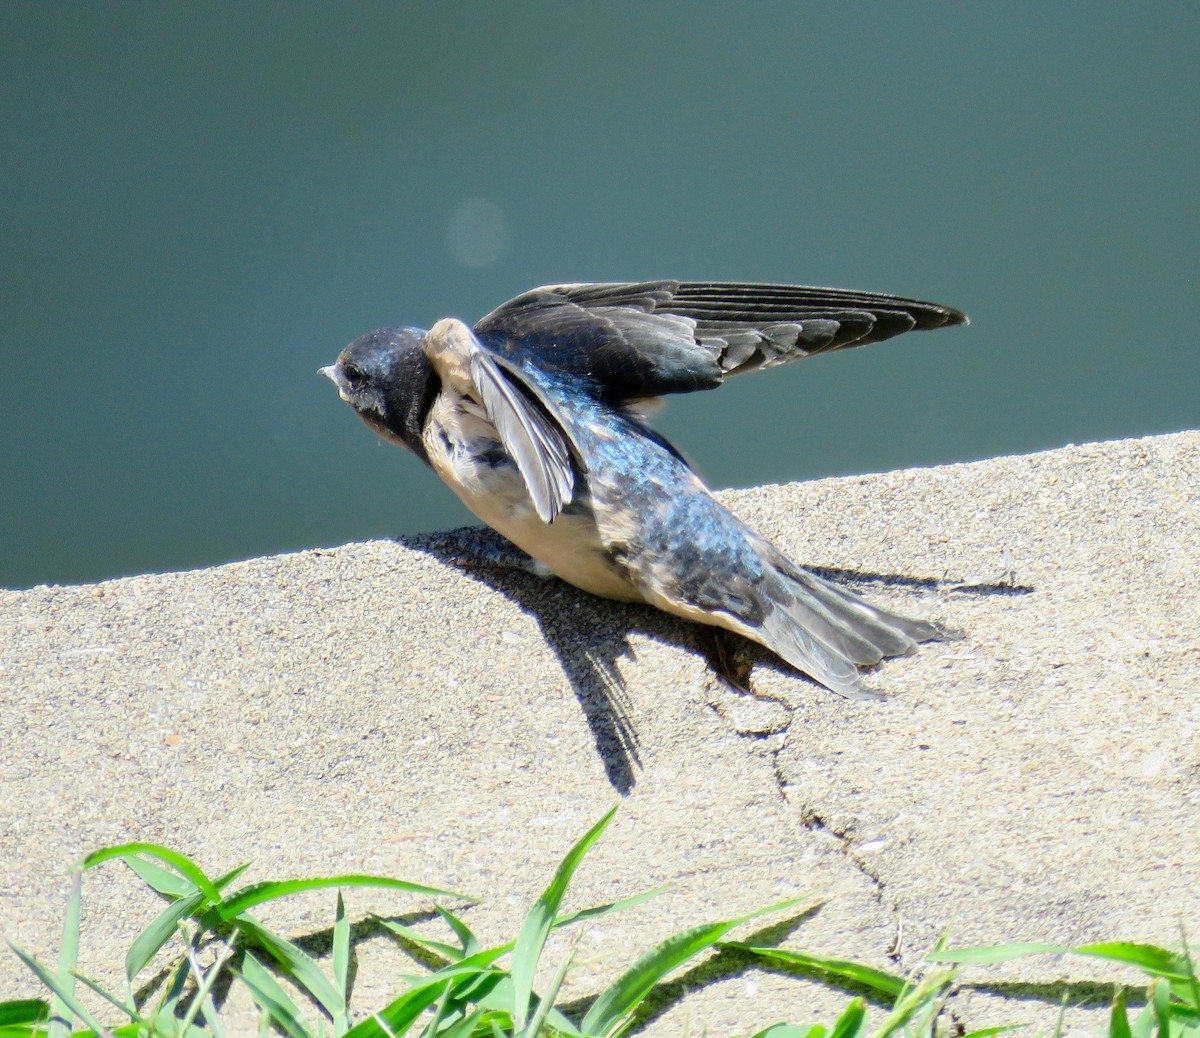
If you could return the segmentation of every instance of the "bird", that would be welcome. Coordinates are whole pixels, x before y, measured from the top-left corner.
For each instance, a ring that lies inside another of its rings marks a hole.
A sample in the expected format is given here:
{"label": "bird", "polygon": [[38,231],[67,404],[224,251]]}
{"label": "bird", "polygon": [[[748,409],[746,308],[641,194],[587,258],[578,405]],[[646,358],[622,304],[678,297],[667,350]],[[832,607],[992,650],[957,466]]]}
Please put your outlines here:
{"label": "bird", "polygon": [[966,314],[950,307],[896,295],[804,286],[663,280],[642,282],[566,284],[537,287],[504,303],[474,324],[444,317],[427,330],[406,326],[379,328],[346,345],[333,364],[320,369],[369,428],[417,456],[452,489],[472,513],[530,557],[537,570],[604,598],[648,604],[679,617],[734,632],[758,643],[819,684],[847,698],[875,698],[859,670],[952,635],[939,623],[894,613],[790,560],[781,550],[722,505],[680,451],[650,425],[649,417],[665,395],[715,389],[730,377],[771,368],[794,360],[886,340],[905,332],[967,324]]}

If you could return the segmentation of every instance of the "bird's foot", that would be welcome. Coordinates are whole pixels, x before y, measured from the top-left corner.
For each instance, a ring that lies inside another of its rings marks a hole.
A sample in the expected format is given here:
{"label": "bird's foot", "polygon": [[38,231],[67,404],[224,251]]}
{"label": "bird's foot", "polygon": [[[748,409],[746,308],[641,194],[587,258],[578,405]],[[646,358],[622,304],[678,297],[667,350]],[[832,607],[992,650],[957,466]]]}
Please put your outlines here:
{"label": "bird's foot", "polygon": [[757,694],[750,683],[750,677],[753,665],[746,655],[746,641],[720,628],[711,628],[711,642],[708,657],[709,663],[717,677],[734,692],[758,698]]}

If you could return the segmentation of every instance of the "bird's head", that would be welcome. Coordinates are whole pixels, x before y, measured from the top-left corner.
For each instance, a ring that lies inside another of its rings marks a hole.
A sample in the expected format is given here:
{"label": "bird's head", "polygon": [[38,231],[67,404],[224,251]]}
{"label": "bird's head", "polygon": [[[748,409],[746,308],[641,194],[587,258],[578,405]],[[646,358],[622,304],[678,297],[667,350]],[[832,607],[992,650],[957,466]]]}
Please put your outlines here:
{"label": "bird's head", "polygon": [[422,329],[399,327],[378,329],[363,336],[344,348],[335,363],[318,370],[335,384],[342,399],[349,403],[362,420],[377,433],[408,448],[428,463],[428,458],[421,436],[425,418],[439,387],[438,379],[423,350],[426,332]]}

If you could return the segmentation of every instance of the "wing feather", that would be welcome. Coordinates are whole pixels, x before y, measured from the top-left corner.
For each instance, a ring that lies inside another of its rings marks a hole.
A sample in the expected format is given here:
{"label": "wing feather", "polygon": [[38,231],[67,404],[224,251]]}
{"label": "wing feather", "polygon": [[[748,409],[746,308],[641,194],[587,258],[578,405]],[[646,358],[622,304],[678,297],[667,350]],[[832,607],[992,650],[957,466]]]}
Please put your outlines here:
{"label": "wing feather", "polygon": [[707,282],[658,281],[637,283],[605,283],[544,286],[513,298],[479,321],[475,329],[481,340],[498,354],[527,358],[589,380],[601,397],[614,404],[662,394],[714,388],[728,376],[769,367],[819,353],[876,343],[911,330],[924,330],[966,323],[966,316],[953,308],[902,296],[818,287]]}
{"label": "wing feather", "polygon": [[573,498],[574,476],[566,432],[526,393],[522,391],[486,352],[478,350],[471,355],[470,366],[472,380],[478,388],[483,404],[503,443],[516,463],[540,518],[547,523],[551,522]]}
{"label": "wing feather", "polygon": [[463,322],[444,318],[425,337],[424,350],[444,387],[461,395],[478,398],[503,447],[515,463],[539,517],[546,523],[551,522],[573,498],[575,482],[570,438],[546,394],[522,374],[519,368],[489,351]]}

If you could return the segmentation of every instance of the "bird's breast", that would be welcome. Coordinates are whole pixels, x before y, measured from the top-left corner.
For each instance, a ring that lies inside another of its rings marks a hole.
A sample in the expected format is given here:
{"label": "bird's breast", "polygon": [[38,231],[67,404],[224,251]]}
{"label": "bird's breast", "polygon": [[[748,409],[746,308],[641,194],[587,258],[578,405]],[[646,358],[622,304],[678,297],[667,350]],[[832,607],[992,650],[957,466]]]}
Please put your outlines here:
{"label": "bird's breast", "polygon": [[616,564],[601,536],[586,487],[580,479],[571,505],[548,524],[540,518],[514,460],[508,454],[481,407],[469,399],[444,392],[432,406],[422,437],[432,468],[474,515],[522,549],[544,567],[575,586],[602,597],[628,601],[644,600],[621,566]]}

